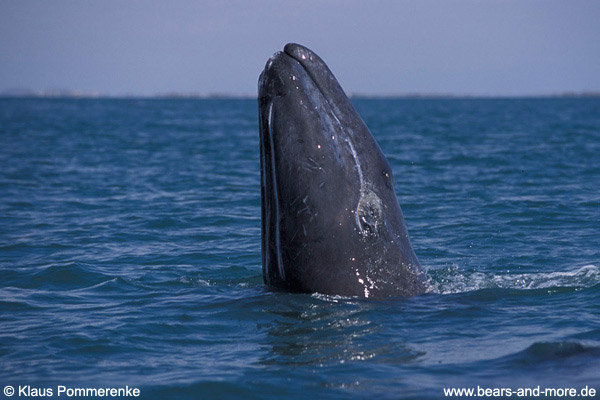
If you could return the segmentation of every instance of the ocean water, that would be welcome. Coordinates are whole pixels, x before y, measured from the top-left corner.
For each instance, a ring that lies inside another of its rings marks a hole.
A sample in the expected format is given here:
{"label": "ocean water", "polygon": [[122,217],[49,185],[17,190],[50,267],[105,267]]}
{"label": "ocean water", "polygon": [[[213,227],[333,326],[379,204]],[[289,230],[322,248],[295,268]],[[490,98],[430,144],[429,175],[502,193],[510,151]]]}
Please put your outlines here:
{"label": "ocean water", "polygon": [[358,99],[353,101],[389,160],[412,243],[428,275],[429,292],[415,297],[372,300],[268,291],[261,281],[260,204],[257,105],[255,100],[120,100],[2,99],[0,105],[0,386],[30,385],[35,388],[136,386],[147,399],[250,398],[444,398],[444,388],[600,387],[600,99]]}

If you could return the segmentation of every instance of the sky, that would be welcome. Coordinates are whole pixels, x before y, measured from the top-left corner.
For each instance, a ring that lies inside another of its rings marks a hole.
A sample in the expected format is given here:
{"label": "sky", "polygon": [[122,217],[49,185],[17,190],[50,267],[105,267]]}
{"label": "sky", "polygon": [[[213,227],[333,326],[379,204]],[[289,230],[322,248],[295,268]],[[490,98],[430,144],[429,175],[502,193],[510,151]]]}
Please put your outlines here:
{"label": "sky", "polygon": [[152,95],[173,92],[255,95],[258,76],[268,58],[288,42],[296,42],[311,48],[325,60],[348,93],[371,95],[410,94],[531,95],[589,91],[600,92],[600,1],[566,0],[438,0],[387,1],[329,0],[250,0],[92,1],[0,0],[0,91],[21,88],[35,91],[65,89],[116,95]]}

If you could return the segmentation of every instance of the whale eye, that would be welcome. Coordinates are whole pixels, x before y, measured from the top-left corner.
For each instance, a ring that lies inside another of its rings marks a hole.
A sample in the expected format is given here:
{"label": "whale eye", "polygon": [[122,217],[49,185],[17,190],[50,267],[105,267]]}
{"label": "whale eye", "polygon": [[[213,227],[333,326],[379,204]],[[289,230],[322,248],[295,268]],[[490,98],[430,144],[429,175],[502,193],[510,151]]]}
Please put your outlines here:
{"label": "whale eye", "polygon": [[360,200],[357,211],[357,216],[358,222],[361,232],[364,236],[374,235],[378,233],[383,221],[382,212],[381,201],[374,192],[370,192],[363,195]]}
{"label": "whale eye", "polygon": [[362,209],[359,217],[362,230],[366,234],[374,234],[378,227],[378,220],[377,215],[375,211],[372,207],[367,206]]}

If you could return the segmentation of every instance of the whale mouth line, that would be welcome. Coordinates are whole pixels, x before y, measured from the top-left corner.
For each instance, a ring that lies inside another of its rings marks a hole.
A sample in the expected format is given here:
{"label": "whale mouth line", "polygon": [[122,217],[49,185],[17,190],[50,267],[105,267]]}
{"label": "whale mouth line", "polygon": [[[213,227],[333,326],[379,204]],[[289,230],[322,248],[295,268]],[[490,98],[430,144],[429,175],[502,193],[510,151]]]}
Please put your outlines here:
{"label": "whale mouth line", "polygon": [[[372,191],[367,190],[362,164],[351,135],[343,128],[342,117],[338,108],[335,104],[333,93],[325,88],[320,83],[321,79],[317,78],[314,69],[320,67],[325,68],[328,74],[332,75],[325,64],[307,65],[307,62],[315,61],[313,55],[303,50],[298,54],[290,49],[289,44],[284,47],[284,50],[274,54],[273,58],[278,56],[289,57],[300,66],[320,94],[323,100],[323,104],[330,112],[335,124],[340,127],[338,136],[338,140],[347,144],[349,152],[354,162],[354,167],[360,186],[359,197],[357,200],[354,213],[355,217],[355,223],[360,232],[364,236],[368,236],[368,232],[361,220],[361,212],[365,197]],[[272,117],[267,120],[268,127],[267,132],[271,140],[272,130]],[[272,110],[272,103],[269,103],[269,110]],[[271,153],[269,157],[275,157]],[[274,173],[272,179],[276,179]]]}
{"label": "whale mouth line", "polygon": [[[355,222],[363,237],[369,234],[361,222],[361,207],[369,191],[367,189],[360,159],[354,145],[351,135],[347,133],[343,128],[339,131],[345,134],[343,138],[347,144],[351,155],[354,160],[355,168],[357,173],[360,186],[360,193],[355,210]],[[286,45],[282,54],[291,58],[297,62],[301,66],[320,93],[326,105],[329,109],[338,126],[342,127],[338,108],[332,106],[332,101],[324,89],[319,83],[320,80],[316,78],[314,73],[306,64],[306,60],[312,61],[313,57],[309,54],[308,55],[303,52],[298,56],[289,50],[289,45]]]}

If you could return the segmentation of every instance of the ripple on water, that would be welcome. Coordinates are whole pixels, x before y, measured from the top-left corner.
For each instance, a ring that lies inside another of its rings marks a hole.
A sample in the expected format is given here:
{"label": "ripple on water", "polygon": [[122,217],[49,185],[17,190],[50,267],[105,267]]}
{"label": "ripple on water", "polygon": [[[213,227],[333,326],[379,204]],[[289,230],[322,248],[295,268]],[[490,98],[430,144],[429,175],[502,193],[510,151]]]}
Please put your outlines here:
{"label": "ripple on water", "polygon": [[118,384],[141,387],[145,398],[162,398],[441,398],[443,386],[594,385],[599,389],[600,239],[598,216],[600,177],[600,103],[598,99],[370,99],[352,99],[390,161],[412,244],[428,274],[430,291],[414,298],[366,299],[274,292],[263,286],[261,269],[259,144],[256,100],[58,99],[0,99],[0,132],[6,144],[0,151],[0,381],[45,384]]}

